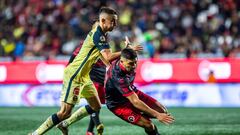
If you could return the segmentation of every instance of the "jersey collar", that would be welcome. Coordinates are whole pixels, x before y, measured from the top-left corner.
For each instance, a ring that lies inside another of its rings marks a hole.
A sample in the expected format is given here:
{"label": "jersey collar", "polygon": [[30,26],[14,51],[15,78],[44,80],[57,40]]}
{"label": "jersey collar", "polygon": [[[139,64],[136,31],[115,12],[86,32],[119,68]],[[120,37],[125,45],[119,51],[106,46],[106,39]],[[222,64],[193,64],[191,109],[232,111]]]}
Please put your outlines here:
{"label": "jersey collar", "polygon": [[129,73],[125,68],[120,62],[121,61],[118,61],[118,65],[120,69],[123,73],[128,74]]}
{"label": "jersey collar", "polygon": [[97,31],[98,29],[105,37],[107,34],[103,32],[102,28],[101,28],[99,24],[97,27]]}

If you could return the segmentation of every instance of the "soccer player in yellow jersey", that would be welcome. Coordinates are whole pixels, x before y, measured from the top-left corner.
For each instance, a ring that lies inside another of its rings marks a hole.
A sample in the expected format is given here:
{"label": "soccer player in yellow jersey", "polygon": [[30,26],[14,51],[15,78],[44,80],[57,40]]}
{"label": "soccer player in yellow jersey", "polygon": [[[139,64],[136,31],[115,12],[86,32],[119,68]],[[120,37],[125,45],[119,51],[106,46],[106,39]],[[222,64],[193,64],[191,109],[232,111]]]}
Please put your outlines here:
{"label": "soccer player in yellow jersey", "polygon": [[[99,19],[99,25],[95,27],[90,31],[85,40],[80,51],[72,63],[67,66],[64,71],[64,76],[62,93],[61,98],[61,106],[60,111],[52,115],[37,129],[29,135],[41,135],[47,132],[47,131],[67,118],[71,116],[72,119],[71,120],[75,121],[80,119],[88,115],[100,110],[101,105],[96,89],[93,84],[90,78],[89,73],[93,64],[100,58],[107,66],[111,65],[108,62],[120,56],[121,52],[112,53],[106,39],[106,33],[112,31],[117,24],[117,15],[116,11],[112,9],[107,7],[100,8]],[[89,105],[80,108],[75,112],[71,115],[71,112],[75,104],[79,102],[80,97],[87,100]],[[142,50],[142,46],[135,46],[131,48],[136,51]]]}

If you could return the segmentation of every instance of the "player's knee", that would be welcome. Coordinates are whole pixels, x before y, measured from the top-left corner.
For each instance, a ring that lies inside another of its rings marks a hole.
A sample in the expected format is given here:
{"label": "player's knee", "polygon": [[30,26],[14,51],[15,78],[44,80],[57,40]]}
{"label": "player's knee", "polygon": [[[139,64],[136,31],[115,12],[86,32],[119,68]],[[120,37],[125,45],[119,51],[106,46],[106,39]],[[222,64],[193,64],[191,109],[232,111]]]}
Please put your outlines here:
{"label": "player's knee", "polygon": [[144,128],[151,130],[154,129],[154,126],[151,121],[147,121],[143,123]]}
{"label": "player's knee", "polygon": [[69,111],[59,111],[57,114],[59,118],[59,119],[63,120],[68,118],[69,116],[70,118],[71,112]]}
{"label": "player's knee", "polygon": [[85,107],[89,115],[90,114],[97,112],[101,109],[101,106],[97,107],[98,106],[92,106],[86,105]]}
{"label": "player's knee", "polygon": [[93,109],[93,110],[97,112],[98,111],[101,109],[101,105],[97,106],[90,107]]}
{"label": "player's knee", "polygon": [[64,102],[62,102],[60,111],[57,113],[58,116],[60,120],[63,120],[69,117],[70,117],[73,106],[73,105],[68,104]]}

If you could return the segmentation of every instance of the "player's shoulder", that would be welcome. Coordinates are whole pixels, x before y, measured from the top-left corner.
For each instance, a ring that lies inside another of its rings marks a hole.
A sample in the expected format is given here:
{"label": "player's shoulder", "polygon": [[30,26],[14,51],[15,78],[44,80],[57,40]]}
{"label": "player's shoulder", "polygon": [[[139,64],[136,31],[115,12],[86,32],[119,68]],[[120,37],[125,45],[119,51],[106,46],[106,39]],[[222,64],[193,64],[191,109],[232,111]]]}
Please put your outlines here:
{"label": "player's shoulder", "polygon": [[105,69],[106,66],[101,59],[98,59],[96,63],[95,64],[96,67],[104,67]]}
{"label": "player's shoulder", "polygon": [[96,28],[92,30],[92,34],[94,34],[92,36],[94,41],[101,42],[106,42],[107,40],[105,35],[100,26],[97,26]]}
{"label": "player's shoulder", "polygon": [[119,61],[120,63],[120,58],[116,58],[115,60],[111,61],[111,64],[114,65],[118,65]]}
{"label": "player's shoulder", "polygon": [[116,59],[118,60],[114,60],[111,64],[111,68],[112,66],[111,70],[113,70],[113,76],[116,78],[124,78],[125,77],[125,73],[124,75],[119,66],[119,59]]}

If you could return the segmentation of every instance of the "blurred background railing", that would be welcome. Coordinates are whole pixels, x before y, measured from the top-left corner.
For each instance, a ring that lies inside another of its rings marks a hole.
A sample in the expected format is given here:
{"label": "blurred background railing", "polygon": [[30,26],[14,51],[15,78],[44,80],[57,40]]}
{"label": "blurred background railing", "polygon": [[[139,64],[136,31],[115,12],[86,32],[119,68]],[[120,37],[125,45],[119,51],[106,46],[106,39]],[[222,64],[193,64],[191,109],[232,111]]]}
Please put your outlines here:
{"label": "blurred background railing", "polygon": [[[135,81],[135,85],[141,90],[157,99],[168,106],[200,107],[240,107],[240,59],[233,58],[229,59],[225,58],[199,59],[182,59],[139,59]],[[64,68],[67,62],[62,60],[38,60],[30,58],[26,60],[10,61],[0,62],[0,106],[59,106],[59,100],[61,92],[63,75]],[[82,100],[81,105],[86,104],[86,101]]]}

